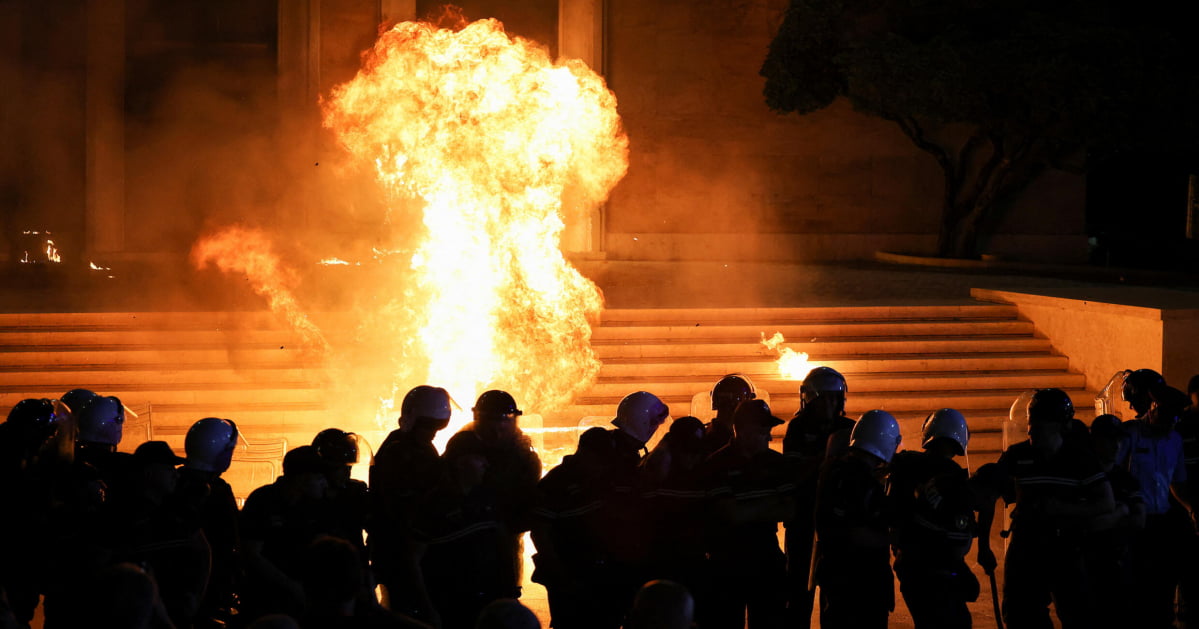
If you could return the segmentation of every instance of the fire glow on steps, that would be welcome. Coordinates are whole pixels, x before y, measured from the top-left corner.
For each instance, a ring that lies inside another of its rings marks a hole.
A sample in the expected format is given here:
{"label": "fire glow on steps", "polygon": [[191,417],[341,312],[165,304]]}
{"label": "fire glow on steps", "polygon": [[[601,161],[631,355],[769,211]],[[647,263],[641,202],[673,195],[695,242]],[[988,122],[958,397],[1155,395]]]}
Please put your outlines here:
{"label": "fire glow on steps", "polygon": [[[324,122],[355,162],[370,165],[392,203],[382,233],[399,225],[421,225],[414,246],[399,247],[409,254],[379,261],[394,267],[395,285],[362,287],[377,298],[369,311],[350,303],[361,328],[353,334],[322,333],[303,313],[287,268],[270,247],[270,235],[261,230],[234,226],[204,238],[193,249],[193,262],[248,276],[252,285],[334,366],[354,363],[338,353],[387,352],[394,356],[387,382],[353,373],[333,374],[352,399],[377,400],[375,425],[344,426],[362,432],[393,427],[402,395],[413,385],[428,383],[446,387],[459,405],[445,438],[468,420],[477,394],[493,386],[511,391],[524,408],[535,413],[563,408],[594,382],[601,364],[590,347],[591,327],[603,307],[599,289],[566,261],[558,246],[566,217],[587,212],[603,201],[627,169],[627,139],[620,126],[615,98],[598,75],[576,59],[553,62],[543,46],[507,35],[495,19],[444,28],[425,22],[404,22],[381,34],[358,75],[323,99]],[[359,338],[357,350],[338,347],[325,338]],[[391,235],[396,242],[412,243],[412,233]],[[347,266],[340,257],[324,259],[323,265]]]}

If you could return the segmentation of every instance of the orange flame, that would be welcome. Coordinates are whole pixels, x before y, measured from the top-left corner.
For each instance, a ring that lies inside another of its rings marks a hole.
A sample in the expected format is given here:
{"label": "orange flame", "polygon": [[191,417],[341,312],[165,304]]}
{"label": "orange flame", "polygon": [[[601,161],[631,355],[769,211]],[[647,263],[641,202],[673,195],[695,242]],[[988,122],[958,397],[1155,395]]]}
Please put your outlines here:
{"label": "orange flame", "polygon": [[310,321],[299,306],[291,290],[296,281],[293,272],[282,264],[266,234],[258,229],[232,226],[200,239],[193,247],[191,254],[193,264],[201,270],[211,263],[223,272],[244,274],[250,282],[255,292],[266,298],[272,311],[283,315],[292,327],[301,334],[307,348],[327,352],[329,345],[319,328]]}
{"label": "orange flame", "polygon": [[815,366],[809,362],[807,353],[797,352],[783,345],[785,341],[784,336],[778,331],[768,340],[763,332],[761,336],[761,343],[768,349],[778,353],[777,363],[780,375],[785,379],[796,381],[803,380]]}
{"label": "orange flame", "polygon": [[536,413],[561,408],[593,382],[600,364],[590,347],[590,322],[603,307],[599,289],[567,263],[559,248],[564,211],[582,212],[601,202],[627,169],[627,140],[620,127],[615,98],[599,77],[579,61],[551,62],[545,49],[523,39],[508,37],[496,20],[480,20],[455,31],[417,22],[401,23],[381,35],[356,78],[338,87],[324,105],[325,122],[354,159],[369,164],[394,200],[393,213],[409,198],[420,201],[422,227],[399,298],[383,308],[415,329],[403,360],[427,366],[423,373],[408,372],[389,387],[394,394],[422,381],[446,387],[458,401],[470,402],[487,386],[506,388]]}

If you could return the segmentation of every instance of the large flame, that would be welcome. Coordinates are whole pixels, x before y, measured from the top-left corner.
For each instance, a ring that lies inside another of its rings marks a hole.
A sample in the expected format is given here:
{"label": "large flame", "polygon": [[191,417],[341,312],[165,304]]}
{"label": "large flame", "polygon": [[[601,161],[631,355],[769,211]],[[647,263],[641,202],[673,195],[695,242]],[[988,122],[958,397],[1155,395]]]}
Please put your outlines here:
{"label": "large flame", "polygon": [[255,292],[267,299],[270,308],[284,317],[294,330],[300,333],[307,348],[324,353],[329,350],[329,345],[320,329],[309,320],[293,294],[292,287],[297,281],[293,272],[282,263],[269,238],[262,230],[238,226],[230,226],[203,238],[194,245],[191,254],[193,264],[201,270],[211,264],[224,272],[243,274],[250,282]]}
{"label": "large flame", "polygon": [[627,140],[620,127],[614,97],[597,75],[579,61],[551,62],[546,51],[532,42],[507,36],[498,21],[485,19],[455,30],[415,22],[402,23],[381,35],[356,78],[338,88],[324,104],[325,122],[354,158],[373,165],[378,179],[401,205],[404,198],[420,200],[423,229],[413,252],[403,296],[387,309],[397,316],[416,320],[418,332],[407,359],[427,366],[425,373],[406,376],[445,387],[466,408],[485,387],[496,386],[511,391],[525,407],[544,412],[562,407],[593,382],[600,364],[590,347],[590,324],[603,305],[598,288],[568,264],[559,248],[564,210],[579,213],[601,202],[627,169]]}
{"label": "large flame", "polygon": [[[377,228],[370,284],[352,291],[356,303],[343,305],[358,326],[353,334],[338,334],[331,361],[340,399],[352,402],[340,410],[349,429],[364,432],[394,426],[399,398],[411,387],[426,383],[447,388],[460,407],[439,446],[464,422],[478,393],[492,386],[510,391],[528,414],[560,409],[592,384],[601,365],[590,347],[591,323],[603,307],[599,290],[568,263],[559,249],[565,214],[583,216],[601,202],[627,169],[627,139],[621,130],[614,97],[597,75],[579,61],[551,62],[544,47],[506,35],[498,21],[485,20],[449,30],[426,23],[402,23],[381,35],[356,78],[337,88],[324,103],[324,121],[355,161],[372,169],[390,198],[388,219]],[[193,262],[245,274],[258,292],[317,348],[329,349],[324,334],[309,321],[293,292],[295,273],[283,265],[264,231],[235,227],[203,238],[193,249]],[[361,263],[325,256],[320,267],[362,267]],[[362,426],[363,410],[353,405],[374,405],[376,425]]]}

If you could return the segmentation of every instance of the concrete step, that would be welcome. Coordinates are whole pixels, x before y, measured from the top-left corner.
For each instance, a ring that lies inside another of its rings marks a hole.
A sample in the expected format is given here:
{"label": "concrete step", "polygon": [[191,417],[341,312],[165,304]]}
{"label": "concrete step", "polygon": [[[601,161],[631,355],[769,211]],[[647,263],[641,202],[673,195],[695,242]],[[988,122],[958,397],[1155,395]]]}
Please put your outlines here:
{"label": "concrete step", "polygon": [[885,321],[923,319],[977,319],[1016,318],[1018,313],[1014,306],[998,304],[965,304],[929,306],[883,306],[766,308],[607,309],[600,315],[604,326],[640,325],[646,323],[661,325],[690,325],[713,322],[747,324],[770,323],[860,321]]}
{"label": "concrete step", "polygon": [[786,339],[814,341],[837,338],[888,337],[905,338],[935,336],[962,336],[966,335],[985,336],[1031,335],[1036,331],[1030,322],[1007,319],[988,320],[932,320],[849,322],[790,324],[765,323],[760,325],[702,324],[659,326],[603,326],[593,329],[592,340],[605,342],[620,339],[651,343],[686,341],[729,341],[745,343],[758,342],[764,332],[768,338],[777,333],[783,334]]}
{"label": "concrete step", "polygon": [[[322,404],[326,395],[322,390],[310,388],[306,383],[287,388],[286,383],[273,383],[268,387],[256,384],[239,385],[235,383],[222,384],[198,383],[189,386],[183,383],[172,385],[137,385],[107,386],[103,383],[80,383],[76,386],[89,388],[102,394],[116,396],[126,405],[132,407],[150,405],[196,404],[217,407],[224,405],[236,405],[250,400],[263,405],[298,405],[308,406]],[[64,393],[61,386],[26,386],[0,388],[0,408],[8,408],[24,398],[54,398]]]}
{"label": "concrete step", "polygon": [[[1067,370],[1068,358],[1064,356],[1029,354],[996,354],[983,356],[909,354],[888,356],[884,358],[861,358],[818,362],[844,373],[851,382],[856,374],[946,371],[1049,370]],[[701,381],[715,383],[721,376],[731,373],[743,373],[751,376],[778,377],[778,367],[776,358],[718,357],[700,357],[687,360],[681,357],[675,360],[633,359],[612,359],[604,362],[600,372],[600,378],[646,378],[683,375]]]}
{"label": "concrete step", "polygon": [[[849,381],[851,395],[897,391],[983,390],[1052,387],[1067,389],[1085,388],[1085,375],[1060,371],[1022,370],[995,372],[898,372],[855,376]],[[588,392],[589,396],[609,396],[619,398],[631,392],[630,386],[641,386],[659,396],[689,396],[709,391],[714,380],[694,378],[684,375],[673,377],[663,375],[641,377],[602,377]],[[797,383],[791,381],[760,379],[755,381],[755,386],[770,393],[772,398],[796,392]]]}
{"label": "concrete step", "polygon": [[127,387],[170,386],[198,386],[202,387],[236,385],[249,386],[285,383],[285,388],[309,387],[316,388],[323,386],[319,380],[313,379],[313,371],[295,368],[237,370],[227,367],[220,369],[187,369],[164,365],[157,369],[150,368],[136,369],[96,369],[94,365],[78,365],[79,369],[63,369],[51,370],[30,368],[25,370],[0,370],[0,390],[28,387],[51,387],[56,390],[65,391],[75,387],[80,383],[90,383],[104,390]]}
{"label": "concrete step", "polygon": [[255,329],[278,330],[286,327],[280,317],[269,311],[244,311],[240,312],[79,312],[57,313],[0,313],[0,331],[71,330],[146,330],[157,329],[180,330],[207,329]]}
{"label": "concrete step", "polygon": [[[1007,409],[1027,388],[1005,390],[999,389],[986,391],[958,390],[915,392],[870,392],[856,393],[851,389],[846,406],[848,415],[855,416],[871,409],[882,409],[893,413],[910,411],[927,414],[933,410],[946,407],[958,409],[969,416],[971,411]],[[567,415],[581,416],[614,416],[620,397],[588,397],[583,398],[567,409]],[[797,393],[771,394],[771,405],[778,415],[799,408],[799,397]],[[661,396],[666,404],[672,407],[672,414],[679,415],[689,412],[692,395]],[[1080,389],[1066,390],[1072,397],[1089,402],[1091,395]]]}
{"label": "concrete step", "polygon": [[52,346],[16,349],[0,347],[0,370],[14,371],[34,367],[77,368],[92,368],[105,370],[139,368],[149,365],[167,364],[185,366],[190,369],[209,368],[227,368],[231,365],[258,368],[292,367],[299,364],[313,365],[314,358],[298,348],[273,345],[212,347],[192,349],[164,349],[158,346],[114,346],[98,348],[58,347]]}
{"label": "concrete step", "polygon": [[0,329],[0,351],[33,347],[46,347],[63,348],[58,351],[68,351],[72,348],[88,349],[93,348],[127,347],[134,348],[151,346],[165,349],[238,345],[293,345],[300,342],[298,334],[285,330],[243,329],[226,330],[216,329],[115,330],[53,329],[39,331],[8,329]]}
{"label": "concrete step", "polygon": [[[760,342],[697,342],[653,343],[622,339],[610,339],[593,343],[593,347],[601,360],[615,360],[629,358],[652,358],[744,355],[774,357],[778,353],[766,347]],[[921,352],[934,354],[1047,353],[1051,351],[1050,340],[1018,335],[987,337],[959,336],[951,337],[921,337],[917,342]],[[784,346],[798,352],[808,353],[812,361],[843,359],[850,356],[900,354],[912,353],[914,342],[908,339],[880,338],[847,339],[810,342],[786,342]]]}

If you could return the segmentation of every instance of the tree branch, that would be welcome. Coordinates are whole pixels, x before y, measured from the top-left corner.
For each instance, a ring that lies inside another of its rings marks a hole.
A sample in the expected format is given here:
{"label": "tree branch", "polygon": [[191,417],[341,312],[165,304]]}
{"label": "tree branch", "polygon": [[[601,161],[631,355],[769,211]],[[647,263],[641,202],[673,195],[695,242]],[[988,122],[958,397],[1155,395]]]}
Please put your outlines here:
{"label": "tree branch", "polygon": [[961,183],[960,179],[962,171],[956,166],[945,148],[928,139],[918,121],[914,117],[892,116],[888,118],[895,122],[909,139],[919,148],[931,154],[942,168],[945,176],[944,196],[943,201],[945,214],[953,210]]}

